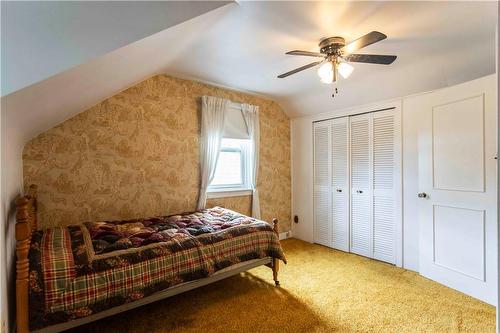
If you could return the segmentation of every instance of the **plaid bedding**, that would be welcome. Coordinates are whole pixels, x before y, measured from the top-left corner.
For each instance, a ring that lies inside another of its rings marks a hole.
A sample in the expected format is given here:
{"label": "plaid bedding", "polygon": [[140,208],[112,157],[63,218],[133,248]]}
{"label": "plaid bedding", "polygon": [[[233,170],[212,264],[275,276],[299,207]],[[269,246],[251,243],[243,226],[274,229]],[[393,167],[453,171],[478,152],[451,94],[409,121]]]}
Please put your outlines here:
{"label": "plaid bedding", "polygon": [[216,271],[240,262],[269,256],[285,261],[278,238],[269,224],[220,207],[216,207],[199,212],[137,220],[87,223],[83,225],[54,228],[36,232],[32,236],[30,255],[30,329],[36,329],[85,316],[128,302],[139,299],[177,284],[209,276]]}

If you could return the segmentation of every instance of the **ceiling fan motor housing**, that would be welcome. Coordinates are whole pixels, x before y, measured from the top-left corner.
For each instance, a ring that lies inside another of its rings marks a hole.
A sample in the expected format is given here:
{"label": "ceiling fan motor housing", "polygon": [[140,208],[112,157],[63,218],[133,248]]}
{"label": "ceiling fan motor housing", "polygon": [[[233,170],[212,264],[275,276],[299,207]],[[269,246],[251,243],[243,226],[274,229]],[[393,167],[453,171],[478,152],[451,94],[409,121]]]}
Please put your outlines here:
{"label": "ceiling fan motor housing", "polygon": [[345,45],[345,39],[341,37],[336,36],[334,37],[330,37],[321,39],[319,45],[320,49],[320,53],[328,55],[336,54],[340,53],[340,48],[344,47]]}

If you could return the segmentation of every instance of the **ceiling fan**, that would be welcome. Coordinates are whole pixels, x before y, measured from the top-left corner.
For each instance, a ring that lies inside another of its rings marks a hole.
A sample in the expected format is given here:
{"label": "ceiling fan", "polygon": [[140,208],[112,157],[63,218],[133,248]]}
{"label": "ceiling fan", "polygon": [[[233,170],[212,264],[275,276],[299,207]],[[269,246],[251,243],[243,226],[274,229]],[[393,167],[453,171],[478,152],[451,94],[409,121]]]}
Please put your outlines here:
{"label": "ceiling fan", "polygon": [[377,64],[388,65],[395,61],[397,56],[391,55],[354,54],[357,50],[387,38],[386,35],[377,31],[373,31],[347,44],[344,38],[336,36],[321,39],[319,44],[320,52],[313,52],[296,50],[285,53],[291,55],[318,57],[323,59],[306,65],[285,73],[278,75],[278,78],[284,78],[309,68],[322,64],[318,70],[318,73],[323,83],[332,83],[337,81],[339,73],[344,78],[348,78],[354,69],[348,62],[353,62]]}

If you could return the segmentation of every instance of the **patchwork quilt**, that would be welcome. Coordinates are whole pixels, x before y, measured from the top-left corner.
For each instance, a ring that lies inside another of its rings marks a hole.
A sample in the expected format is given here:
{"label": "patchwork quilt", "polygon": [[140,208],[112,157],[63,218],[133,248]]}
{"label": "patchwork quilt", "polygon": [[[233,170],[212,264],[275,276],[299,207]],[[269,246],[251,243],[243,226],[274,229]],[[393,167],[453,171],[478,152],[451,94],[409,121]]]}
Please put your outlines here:
{"label": "patchwork quilt", "polygon": [[286,261],[278,239],[270,224],[220,207],[215,207],[201,211],[168,216],[122,221],[87,222],[82,225],[52,228],[33,233],[29,255],[30,265],[30,329],[35,330],[51,325],[86,316],[119,305],[136,300],[181,283],[207,277],[219,270],[247,260],[271,257]]}

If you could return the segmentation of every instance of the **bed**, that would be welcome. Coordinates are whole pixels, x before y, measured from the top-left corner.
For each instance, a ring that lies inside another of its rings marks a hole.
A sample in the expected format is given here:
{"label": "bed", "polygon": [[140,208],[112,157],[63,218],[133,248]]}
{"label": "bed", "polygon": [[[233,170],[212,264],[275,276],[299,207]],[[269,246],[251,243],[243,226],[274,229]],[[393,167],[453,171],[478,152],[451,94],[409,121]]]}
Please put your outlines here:
{"label": "bed", "polygon": [[274,284],[279,285],[278,276],[279,260],[286,262],[278,237],[277,219],[273,219],[273,225],[221,207],[174,215],[122,221],[100,221],[42,230],[37,230],[37,188],[33,184],[25,196],[17,201],[16,246],[17,257],[16,270],[17,332],[58,332],[190,290],[225,278],[258,266],[266,265],[272,269]]}

